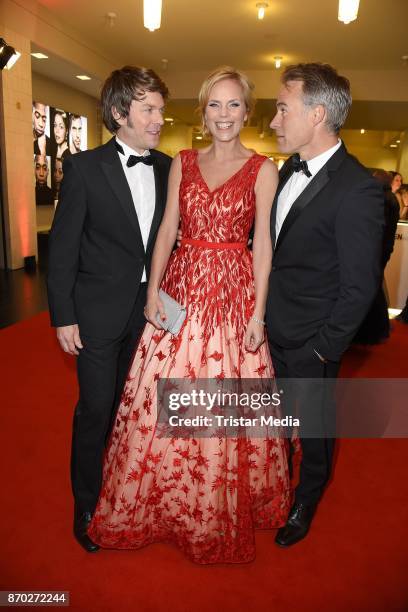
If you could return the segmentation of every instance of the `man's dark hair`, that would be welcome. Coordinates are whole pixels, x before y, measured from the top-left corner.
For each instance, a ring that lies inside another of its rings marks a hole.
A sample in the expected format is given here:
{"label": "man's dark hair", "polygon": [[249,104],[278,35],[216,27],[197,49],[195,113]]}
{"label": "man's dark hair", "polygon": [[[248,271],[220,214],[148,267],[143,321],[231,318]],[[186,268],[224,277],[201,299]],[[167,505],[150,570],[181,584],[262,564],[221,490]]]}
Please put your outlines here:
{"label": "man's dark hair", "polygon": [[375,169],[371,169],[371,171],[372,175],[384,185],[389,186],[387,187],[391,188],[392,176],[391,172],[387,171],[383,169],[373,168]]}
{"label": "man's dark hair", "polygon": [[389,171],[389,172],[391,175],[392,179],[393,179],[398,175],[402,177],[401,173],[400,173],[396,171]]}
{"label": "man's dark hair", "polygon": [[76,114],[71,114],[69,120],[69,126],[71,130],[72,123],[74,120],[81,119],[81,116]]}
{"label": "man's dark hair", "polygon": [[318,63],[303,63],[289,66],[283,71],[282,82],[285,86],[290,81],[301,81],[303,85],[303,101],[306,106],[314,106],[321,105],[325,108],[327,117],[326,124],[329,131],[337,134],[344,123],[347,117],[352,101],[350,89],[350,84],[347,78],[342,76],[337,73],[336,69],[328,64]]}
{"label": "man's dark hair", "polygon": [[104,84],[101,93],[102,118],[107,129],[113,134],[121,127],[113,117],[112,112],[112,107],[115,107],[121,117],[127,117],[133,100],[142,100],[147,92],[159,92],[165,101],[169,94],[167,87],[157,74],[151,69],[141,67],[125,66],[123,68],[113,71]]}

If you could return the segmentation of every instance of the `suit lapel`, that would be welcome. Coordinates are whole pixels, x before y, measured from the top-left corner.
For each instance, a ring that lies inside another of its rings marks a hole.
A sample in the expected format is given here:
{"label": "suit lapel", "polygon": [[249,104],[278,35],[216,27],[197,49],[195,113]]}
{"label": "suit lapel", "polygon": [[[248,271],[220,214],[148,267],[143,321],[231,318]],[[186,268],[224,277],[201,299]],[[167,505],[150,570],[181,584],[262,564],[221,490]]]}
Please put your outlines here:
{"label": "suit lapel", "polygon": [[166,195],[164,192],[164,178],[163,168],[159,158],[155,155],[155,151],[151,151],[151,153],[154,157],[154,162],[153,166],[155,183],[155,208],[150,230],[146,250],[148,251],[153,241],[162,218],[165,202]]}
{"label": "suit lapel", "polygon": [[329,181],[329,177],[327,167],[325,165],[311,181],[295,201],[292,205],[281,227],[275,248],[275,253],[285,236],[302,211],[317,195]]}
{"label": "suit lapel", "polygon": [[347,153],[343,144],[313,178],[304,190],[295,201],[292,205],[282,225],[274,250],[276,252],[288,232],[290,228],[302,212],[326,185],[329,182],[331,173],[337,170]]}
{"label": "suit lapel", "polygon": [[101,162],[101,167],[110,186],[117,198],[128,220],[135,231],[141,247],[144,251],[143,241],[140,228],[131,193],[124,171],[114,144],[114,138],[107,143],[104,156]]}

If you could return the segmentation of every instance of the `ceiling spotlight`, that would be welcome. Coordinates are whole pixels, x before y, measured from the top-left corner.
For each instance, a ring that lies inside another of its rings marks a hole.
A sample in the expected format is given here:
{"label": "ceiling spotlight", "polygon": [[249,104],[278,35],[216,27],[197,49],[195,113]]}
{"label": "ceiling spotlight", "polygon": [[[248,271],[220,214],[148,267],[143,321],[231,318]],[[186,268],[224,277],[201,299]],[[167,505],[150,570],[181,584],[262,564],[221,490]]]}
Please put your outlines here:
{"label": "ceiling spotlight", "polygon": [[161,22],[162,0],[144,0],[144,27],[152,32],[160,28]]}
{"label": "ceiling spotlight", "polygon": [[399,144],[400,144],[401,140],[396,140],[396,143]]}
{"label": "ceiling spotlight", "polygon": [[390,144],[390,148],[397,148],[398,145],[396,144]]}
{"label": "ceiling spotlight", "polygon": [[105,16],[107,24],[108,24],[110,28],[114,27],[116,18],[117,18],[117,14],[113,12],[108,12]]}
{"label": "ceiling spotlight", "polygon": [[37,59],[48,59],[48,56],[40,52],[35,52],[37,53],[31,53],[31,56]]}
{"label": "ceiling spotlight", "polygon": [[174,119],[171,117],[166,117],[163,119],[167,122],[173,122]]}
{"label": "ceiling spotlight", "polygon": [[259,20],[263,20],[265,15],[265,11],[267,7],[268,9],[268,3],[264,2],[258,2],[256,5],[256,7],[258,11],[257,15]]}
{"label": "ceiling spotlight", "polygon": [[17,51],[14,51],[14,53],[7,63],[5,67],[8,70],[10,70],[21,56],[21,53]]}
{"label": "ceiling spotlight", "polygon": [[202,140],[204,138],[200,135],[198,135],[194,137],[196,138],[194,139],[198,140]]}
{"label": "ceiling spotlight", "polygon": [[358,12],[359,6],[359,0],[339,0],[338,20],[344,23],[344,24],[348,24],[353,21],[357,19]]}
{"label": "ceiling spotlight", "polygon": [[361,134],[365,134],[365,129],[361,129],[360,132]]}
{"label": "ceiling spotlight", "polygon": [[90,77],[86,75],[76,75],[76,79],[77,78],[80,80],[84,81],[91,80],[91,77]]}
{"label": "ceiling spotlight", "polygon": [[15,50],[12,46],[8,45],[4,39],[0,37],[0,71],[4,68],[10,70],[21,56],[22,54]]}
{"label": "ceiling spotlight", "polygon": [[275,64],[275,68],[278,69],[281,67],[282,61],[283,60],[282,56],[275,56],[274,59]]}

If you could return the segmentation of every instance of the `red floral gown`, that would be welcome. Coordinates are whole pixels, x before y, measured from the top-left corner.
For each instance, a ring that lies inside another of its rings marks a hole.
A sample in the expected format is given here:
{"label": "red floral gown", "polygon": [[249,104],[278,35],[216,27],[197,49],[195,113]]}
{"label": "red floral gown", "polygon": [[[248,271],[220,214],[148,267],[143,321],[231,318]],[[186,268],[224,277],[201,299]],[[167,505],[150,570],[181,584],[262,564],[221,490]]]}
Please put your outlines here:
{"label": "red floral gown", "polygon": [[130,369],[105,459],[103,484],[97,507],[88,532],[93,541],[106,548],[136,549],[154,542],[171,542],[179,546],[189,558],[198,563],[249,562],[255,557],[254,528],[276,528],[285,524],[290,500],[290,493],[285,440],[280,438],[163,438],[156,434],[156,381],[161,378],[201,378],[208,379],[273,377],[272,364],[266,341],[255,354],[244,350],[245,328],[254,308],[254,283],[251,252],[245,247],[255,214],[255,184],[258,172],[266,157],[255,154],[228,180],[213,191],[209,190],[199,170],[196,150],[181,151],[182,171],[179,198],[183,243],[171,256],[161,287],[178,302],[187,306],[187,317],[180,333],[175,338],[147,323]]}

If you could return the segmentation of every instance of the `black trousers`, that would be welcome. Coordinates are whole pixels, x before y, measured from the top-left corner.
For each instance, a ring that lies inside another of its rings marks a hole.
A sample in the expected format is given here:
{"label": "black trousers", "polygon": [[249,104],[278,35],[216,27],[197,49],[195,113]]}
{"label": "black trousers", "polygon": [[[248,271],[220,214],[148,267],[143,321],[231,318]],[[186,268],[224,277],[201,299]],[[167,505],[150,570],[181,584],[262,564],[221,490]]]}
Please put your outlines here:
{"label": "black trousers", "polygon": [[308,346],[297,349],[286,349],[269,342],[278,388],[283,390],[282,401],[283,413],[295,415],[300,419],[300,437],[302,452],[299,483],[295,492],[295,502],[310,505],[318,502],[331,473],[334,447],[335,416],[334,383],[339,371],[340,364],[335,362],[323,363]]}
{"label": "black trousers", "polygon": [[79,399],[74,414],[71,459],[71,483],[77,512],[94,512],[99,495],[102,482],[103,457],[106,443],[114,420],[132,357],[135,351],[146,321],[143,312],[146,301],[146,283],[141,283],[132,313],[126,326],[119,337],[114,339],[105,339],[95,338],[80,334],[83,346],[77,359],[77,370],[79,386]]}

